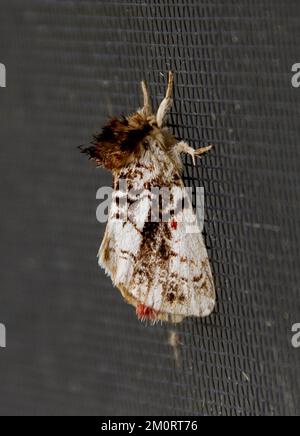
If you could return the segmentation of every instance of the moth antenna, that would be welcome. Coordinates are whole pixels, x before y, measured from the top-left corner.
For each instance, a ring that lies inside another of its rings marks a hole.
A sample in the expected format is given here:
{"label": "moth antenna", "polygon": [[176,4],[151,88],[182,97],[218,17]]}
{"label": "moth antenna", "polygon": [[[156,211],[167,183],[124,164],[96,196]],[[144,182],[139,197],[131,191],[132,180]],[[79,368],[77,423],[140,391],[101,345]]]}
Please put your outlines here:
{"label": "moth antenna", "polygon": [[141,84],[143,95],[144,101],[143,112],[145,116],[150,116],[152,113],[152,107],[151,100],[149,92],[149,88],[147,83],[146,81],[142,81]]}
{"label": "moth antenna", "polygon": [[174,75],[172,71],[169,71],[169,74],[168,85],[165,97],[160,106],[158,110],[156,118],[157,118],[157,123],[159,128],[163,127],[163,125],[165,121],[165,119],[171,108],[173,103],[174,78]]}

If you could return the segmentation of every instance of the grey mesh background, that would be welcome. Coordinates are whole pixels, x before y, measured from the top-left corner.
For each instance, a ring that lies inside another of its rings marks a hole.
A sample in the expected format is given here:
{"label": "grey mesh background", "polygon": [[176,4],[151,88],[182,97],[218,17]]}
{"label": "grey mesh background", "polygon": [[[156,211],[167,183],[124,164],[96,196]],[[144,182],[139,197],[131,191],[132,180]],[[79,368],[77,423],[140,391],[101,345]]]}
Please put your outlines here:
{"label": "grey mesh background", "polygon": [[[0,61],[7,67],[7,89],[0,89],[1,133],[0,163],[1,185],[1,231],[0,321],[7,326],[7,348],[0,350],[0,414],[183,415],[289,415],[300,413],[300,352],[291,346],[291,325],[300,321],[299,288],[299,156],[300,91],[291,87],[291,66],[299,60],[299,37],[300,4],[298,0],[154,0],[146,1],[94,0],[2,0],[0,19]],[[139,80],[148,78],[156,104],[162,98],[169,67],[176,73],[176,94],[170,124],[176,134],[196,147],[214,143],[215,149],[193,169],[187,158],[186,183],[206,187],[205,237],[217,287],[218,303],[216,312],[207,319],[189,319],[177,326],[144,326],[137,321],[134,312],[97,266],[96,255],[105,228],[95,218],[97,188],[111,183],[110,174],[96,169],[78,153],[76,146],[88,142],[92,133],[99,130],[108,115],[130,113],[140,104]],[[178,360],[168,342],[171,329],[179,334]]]}

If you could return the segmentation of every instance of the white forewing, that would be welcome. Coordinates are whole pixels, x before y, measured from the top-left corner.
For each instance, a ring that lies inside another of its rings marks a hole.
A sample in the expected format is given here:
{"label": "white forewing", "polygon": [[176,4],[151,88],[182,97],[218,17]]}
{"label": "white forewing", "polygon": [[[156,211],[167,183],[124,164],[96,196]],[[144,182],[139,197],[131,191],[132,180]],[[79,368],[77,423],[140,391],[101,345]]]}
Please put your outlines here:
{"label": "white forewing", "polygon": [[[187,316],[208,316],[213,310],[215,303],[215,291],[206,248],[190,200],[186,198],[184,211],[180,206],[181,198],[186,195],[176,162],[180,156],[167,155],[160,143],[153,141],[148,150],[138,164],[132,164],[121,170],[119,177],[126,180],[129,188],[140,191],[140,195],[129,196],[129,209],[128,220],[117,220],[120,209],[117,199],[125,193],[117,190],[118,180],[115,181],[116,189],[113,196],[109,219],[104,239],[99,252],[99,262],[128,301],[135,306],[142,304],[155,310],[158,314],[157,319],[178,321]],[[151,191],[153,187],[166,187],[170,189],[171,197],[170,209],[174,214],[168,222],[149,222],[153,197]]]}

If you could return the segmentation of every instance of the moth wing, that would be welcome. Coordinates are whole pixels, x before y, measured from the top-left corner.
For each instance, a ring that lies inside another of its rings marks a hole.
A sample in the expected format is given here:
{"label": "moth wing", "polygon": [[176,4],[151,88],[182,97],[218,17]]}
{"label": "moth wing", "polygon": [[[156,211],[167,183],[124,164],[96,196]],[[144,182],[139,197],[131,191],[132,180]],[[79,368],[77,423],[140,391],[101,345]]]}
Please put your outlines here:
{"label": "moth wing", "polygon": [[[204,317],[210,315],[214,308],[216,299],[214,285],[206,248],[204,243],[199,224],[195,215],[189,198],[185,198],[185,206],[184,210],[175,211],[175,216],[165,223],[146,223],[143,234],[143,240],[139,258],[134,270],[134,276],[131,289],[136,299],[147,306],[155,309],[158,313],[158,319],[174,321],[179,321],[188,316]],[[171,188],[174,206],[186,195],[183,186]]]}
{"label": "moth wing", "polygon": [[175,210],[175,217],[169,224],[171,231],[171,236],[167,241],[170,245],[172,255],[168,267],[168,280],[166,284],[168,291],[163,293],[163,299],[160,311],[164,313],[172,313],[176,315],[205,317],[210,315],[214,308],[216,299],[215,289],[210,265],[207,252],[201,230],[199,219],[194,212],[191,201],[186,192],[182,183],[182,186],[172,188],[174,207],[184,198],[184,209]]}
{"label": "moth wing", "polygon": [[[188,200],[186,210],[177,212],[169,222],[146,222],[152,204],[146,191],[141,200],[136,202],[130,219],[125,222],[115,219],[116,212],[114,201],[104,239],[99,254],[99,262],[105,269],[128,302],[136,307],[142,305],[153,310],[155,314],[155,319],[177,322],[188,316],[204,317],[211,313],[215,304],[215,290],[207,252],[199,226],[196,220],[191,204]],[[171,188],[174,201],[178,203],[178,196],[183,195],[183,186]]]}
{"label": "moth wing", "polygon": [[210,315],[214,308],[216,299],[214,284],[213,280],[207,252],[201,233],[186,233],[186,225],[178,223],[177,230],[173,229],[173,233],[171,243],[172,250],[176,255],[172,256],[168,268],[168,279],[165,284],[165,289],[159,311],[163,313],[184,317],[188,316],[205,317]]}

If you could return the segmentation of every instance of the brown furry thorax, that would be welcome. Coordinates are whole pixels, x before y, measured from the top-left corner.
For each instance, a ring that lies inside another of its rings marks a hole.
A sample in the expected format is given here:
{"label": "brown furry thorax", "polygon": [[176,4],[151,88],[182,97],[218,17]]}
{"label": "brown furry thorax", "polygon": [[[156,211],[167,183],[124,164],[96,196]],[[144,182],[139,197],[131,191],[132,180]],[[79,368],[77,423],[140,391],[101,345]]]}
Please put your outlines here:
{"label": "brown furry thorax", "polygon": [[127,117],[118,118],[116,117],[110,118],[107,123],[103,128],[101,133],[94,135],[89,147],[81,148],[81,152],[87,154],[91,160],[94,160],[98,166],[104,167],[112,171],[118,170],[132,162],[139,160],[149,145],[149,140],[155,138],[164,131],[166,134],[166,128],[160,129],[157,125],[156,117],[153,115],[147,116],[139,111]]}

